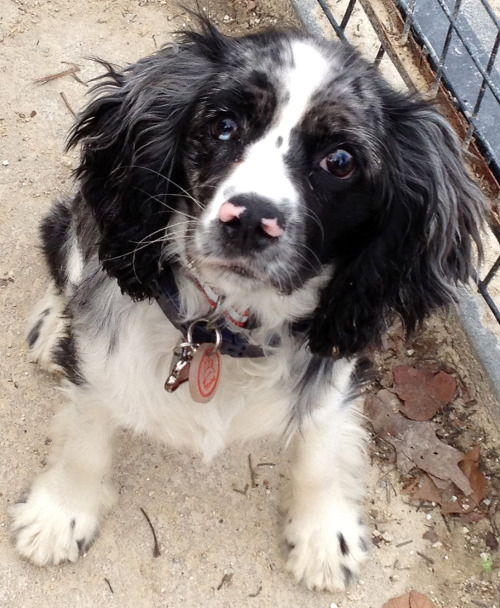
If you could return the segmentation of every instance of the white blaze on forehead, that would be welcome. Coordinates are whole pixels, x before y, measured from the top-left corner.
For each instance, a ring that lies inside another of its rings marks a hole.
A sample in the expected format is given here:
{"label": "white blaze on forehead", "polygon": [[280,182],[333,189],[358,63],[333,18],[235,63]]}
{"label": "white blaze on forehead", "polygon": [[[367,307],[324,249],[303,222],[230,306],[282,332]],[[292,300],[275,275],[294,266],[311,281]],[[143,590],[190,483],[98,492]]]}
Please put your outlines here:
{"label": "white blaze on forehead", "polygon": [[264,197],[277,205],[286,204],[293,207],[298,201],[298,192],[290,177],[284,158],[289,149],[291,132],[301,121],[310,105],[311,99],[321,87],[327,75],[329,65],[318,49],[303,41],[295,41],[291,44],[292,60],[288,66],[282,70],[279,80],[278,105],[274,119],[262,138],[250,145],[245,151],[242,160],[220,185],[211,203],[207,208],[204,220],[207,225],[216,218],[220,207],[229,197],[250,193]]}
{"label": "white blaze on forehead", "polygon": [[313,96],[320,88],[328,72],[328,63],[318,50],[309,44],[302,41],[297,41],[292,44],[293,65],[288,69],[283,78],[284,86],[288,93],[288,98],[283,105],[276,122],[268,136],[283,137],[282,154],[288,150],[290,134],[303,117]]}

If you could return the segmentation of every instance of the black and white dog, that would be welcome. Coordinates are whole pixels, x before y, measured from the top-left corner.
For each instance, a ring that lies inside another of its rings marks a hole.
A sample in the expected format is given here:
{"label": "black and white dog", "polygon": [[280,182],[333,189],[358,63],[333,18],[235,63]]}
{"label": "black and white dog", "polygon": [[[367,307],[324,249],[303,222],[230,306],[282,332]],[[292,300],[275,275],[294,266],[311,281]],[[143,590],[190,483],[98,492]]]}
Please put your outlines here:
{"label": "black and white dog", "polygon": [[48,369],[62,371],[68,406],[57,418],[50,464],[13,511],[17,550],[39,566],[76,560],[95,538],[101,518],[113,503],[111,437],[119,425],[149,434],[175,448],[190,448],[209,460],[229,443],[275,433],[294,443],[290,499],[286,506],[284,535],[289,547],[288,569],[311,589],[344,588],[356,574],[367,549],[361,503],[364,491],[364,435],[354,406],[359,378],[357,358],[367,346],[376,345],[392,317],[399,316],[409,331],[431,311],[454,300],[456,284],[470,278],[484,214],[484,200],[463,166],[459,142],[447,122],[429,103],[392,90],[369,64],[347,46],[293,33],[266,33],[235,39],[225,37],[203,19],[200,32],[186,32],[183,41],[120,71],[109,65],[98,95],[80,115],[68,145],[82,147],[76,196],[56,204],[42,224],[43,248],[53,280],[32,319],[28,340],[32,358]]}

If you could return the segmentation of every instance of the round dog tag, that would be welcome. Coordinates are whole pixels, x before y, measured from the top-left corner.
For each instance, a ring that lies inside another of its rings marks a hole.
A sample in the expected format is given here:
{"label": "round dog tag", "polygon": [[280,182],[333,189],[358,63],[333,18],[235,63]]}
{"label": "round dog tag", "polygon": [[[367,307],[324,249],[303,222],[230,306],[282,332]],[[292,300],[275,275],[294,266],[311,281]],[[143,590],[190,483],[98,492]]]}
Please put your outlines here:
{"label": "round dog tag", "polygon": [[215,350],[214,344],[206,343],[200,345],[196,350],[190,363],[189,376],[189,388],[192,399],[196,402],[201,403],[205,403],[211,400],[217,388],[220,374],[220,356],[219,352]]}

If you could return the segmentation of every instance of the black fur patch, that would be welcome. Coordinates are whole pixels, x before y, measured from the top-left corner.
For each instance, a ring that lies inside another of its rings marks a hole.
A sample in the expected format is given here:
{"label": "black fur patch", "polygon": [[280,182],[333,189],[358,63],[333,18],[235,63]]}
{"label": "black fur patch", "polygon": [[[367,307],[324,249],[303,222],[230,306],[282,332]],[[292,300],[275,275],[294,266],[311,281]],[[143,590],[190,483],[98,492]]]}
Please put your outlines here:
{"label": "black fur patch", "polygon": [[345,538],[342,533],[338,532],[338,538],[341,552],[343,556],[345,556],[349,554],[349,548],[345,539]]}
{"label": "black fur patch", "polygon": [[308,358],[306,366],[295,369],[292,366],[291,378],[297,378],[295,394],[297,395],[291,414],[291,420],[299,420],[306,414],[312,412],[320,401],[325,391],[331,386],[332,380],[333,367],[335,362],[334,358],[324,358],[314,355]]}
{"label": "black fur patch", "polygon": [[347,567],[346,566],[342,566],[342,570],[344,577],[344,582],[346,587],[348,587],[354,579],[354,575],[351,570]]}
{"label": "black fur patch", "polygon": [[68,328],[68,333],[60,339],[54,348],[52,355],[53,357],[54,363],[62,368],[66,377],[75,385],[81,385],[86,382],[79,369],[75,341],[71,328]]}
{"label": "black fur patch", "polygon": [[30,330],[27,336],[27,341],[29,349],[30,348],[32,348],[37,341],[39,337],[41,328],[43,323],[43,318],[40,318],[33,326]]}
{"label": "black fur patch", "polygon": [[40,232],[43,251],[45,255],[46,261],[56,285],[62,291],[67,282],[67,272],[66,268],[71,220],[71,214],[69,206],[64,200],[54,205],[50,212],[42,221],[40,228]]}

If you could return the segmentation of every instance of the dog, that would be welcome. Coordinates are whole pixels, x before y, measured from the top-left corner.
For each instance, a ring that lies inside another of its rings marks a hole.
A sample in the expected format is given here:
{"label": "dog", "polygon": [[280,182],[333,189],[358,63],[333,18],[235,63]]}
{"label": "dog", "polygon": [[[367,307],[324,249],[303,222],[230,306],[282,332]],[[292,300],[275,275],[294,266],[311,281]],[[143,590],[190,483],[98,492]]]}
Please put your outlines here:
{"label": "dog", "polygon": [[362,505],[365,481],[365,435],[357,406],[364,354],[379,344],[388,325],[398,316],[409,333],[431,312],[456,301],[456,287],[474,275],[485,211],[484,199],[464,167],[459,141],[450,126],[429,101],[391,89],[374,68],[349,46],[294,32],[266,32],[232,39],[221,34],[209,20],[201,18],[200,28],[185,33],[182,40],[122,70],[108,64],[92,101],[79,116],[69,138],[69,147],[81,146],[75,196],[57,202],[40,226],[43,249],[51,277],[47,293],[35,309],[27,338],[31,359],[62,375],[68,405],[56,418],[50,462],[23,499],[13,507],[13,527],[18,553],[40,566],[76,560],[95,539],[102,518],[115,502],[111,476],[113,432],[120,426],[148,434],[176,449],[192,449],[208,462],[229,443],[275,434],[292,445],[291,493],[284,507],[284,537],[288,548],[287,569],[310,589],[344,589],[356,576],[369,546]]}

